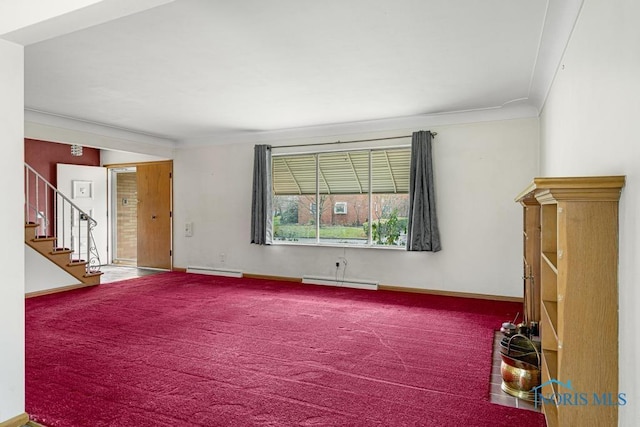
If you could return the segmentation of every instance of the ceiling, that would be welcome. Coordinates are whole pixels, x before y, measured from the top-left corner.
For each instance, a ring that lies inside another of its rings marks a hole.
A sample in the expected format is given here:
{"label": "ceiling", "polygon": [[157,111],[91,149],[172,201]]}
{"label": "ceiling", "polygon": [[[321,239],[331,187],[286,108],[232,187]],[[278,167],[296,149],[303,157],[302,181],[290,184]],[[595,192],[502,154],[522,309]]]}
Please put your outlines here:
{"label": "ceiling", "polygon": [[246,132],[261,132],[477,110],[498,109],[519,103],[532,107],[537,114],[542,105],[576,17],[551,0],[351,0],[347,1],[275,0],[179,0],[25,46],[25,109],[153,135],[177,141]]}

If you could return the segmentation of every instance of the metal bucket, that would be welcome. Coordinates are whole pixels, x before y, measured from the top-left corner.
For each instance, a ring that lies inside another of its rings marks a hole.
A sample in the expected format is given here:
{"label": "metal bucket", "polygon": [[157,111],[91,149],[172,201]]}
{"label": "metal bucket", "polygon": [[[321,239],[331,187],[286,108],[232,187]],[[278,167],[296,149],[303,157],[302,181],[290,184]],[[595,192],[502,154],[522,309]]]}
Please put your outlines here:
{"label": "metal bucket", "polygon": [[[506,353],[501,350],[501,370],[502,382],[501,389],[512,396],[522,399],[531,401],[535,400],[535,393],[534,388],[539,386],[541,382],[540,365],[540,357],[539,352],[534,343],[529,340],[526,336],[519,334],[514,334],[509,340],[507,344]],[[511,341],[516,337],[521,337],[529,342],[533,352],[514,351],[511,347]],[[535,353],[535,365],[529,362]]]}
{"label": "metal bucket", "polygon": [[530,364],[539,366],[537,350],[538,352],[540,349],[540,343],[529,340],[528,338],[516,335],[512,337],[504,337],[500,342],[500,353],[514,359],[529,363]]}

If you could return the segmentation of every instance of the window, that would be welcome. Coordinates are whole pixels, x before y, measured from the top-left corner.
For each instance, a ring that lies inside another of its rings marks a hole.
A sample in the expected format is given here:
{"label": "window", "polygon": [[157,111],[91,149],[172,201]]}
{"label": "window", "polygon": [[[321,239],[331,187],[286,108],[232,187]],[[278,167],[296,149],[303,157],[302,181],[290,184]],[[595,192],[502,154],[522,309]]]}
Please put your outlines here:
{"label": "window", "polygon": [[404,246],[406,242],[410,157],[410,148],[399,148],[325,152],[296,155],[273,155],[272,174],[274,218],[274,243],[291,243],[374,246]]}

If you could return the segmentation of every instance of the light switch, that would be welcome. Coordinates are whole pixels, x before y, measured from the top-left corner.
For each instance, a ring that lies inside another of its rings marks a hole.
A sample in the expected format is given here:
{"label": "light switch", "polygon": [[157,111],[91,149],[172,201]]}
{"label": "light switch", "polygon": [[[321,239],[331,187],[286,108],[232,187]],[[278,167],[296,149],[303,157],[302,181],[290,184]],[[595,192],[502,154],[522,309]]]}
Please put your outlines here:
{"label": "light switch", "polygon": [[191,222],[186,222],[185,225],[184,231],[185,233],[185,237],[192,237],[193,235],[193,223]]}

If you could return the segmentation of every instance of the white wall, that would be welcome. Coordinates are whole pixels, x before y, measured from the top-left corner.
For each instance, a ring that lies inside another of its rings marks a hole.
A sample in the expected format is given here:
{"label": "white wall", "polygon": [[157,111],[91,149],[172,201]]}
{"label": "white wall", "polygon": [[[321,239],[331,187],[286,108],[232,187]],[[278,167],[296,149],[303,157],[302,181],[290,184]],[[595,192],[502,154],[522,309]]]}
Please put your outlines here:
{"label": "white wall", "polygon": [[638,308],[640,304],[640,293],[638,289],[640,233],[637,226],[637,219],[640,212],[640,152],[637,127],[640,112],[640,2],[633,0],[586,0],[541,117],[541,169],[544,176],[627,175],[626,186],[623,190],[620,204],[619,301],[620,392],[627,393],[629,404],[619,409],[620,426],[637,426],[640,419],[640,371],[637,366],[640,355],[640,341],[638,331]]}
{"label": "white wall", "polygon": [[24,248],[25,262],[24,272],[25,276],[25,293],[29,293],[80,284],[78,280],[43,256],[35,250],[23,243]]}
{"label": "white wall", "polygon": [[24,266],[24,196],[22,187],[15,184],[23,181],[24,148],[23,139],[24,76],[23,65],[23,47],[0,40],[0,110],[0,140],[2,151],[0,158],[0,170],[2,174],[0,181],[0,192],[3,198],[3,205],[0,211],[0,225],[3,242],[0,246],[0,270],[3,276],[0,292],[0,423],[24,412]]}
{"label": "white wall", "polygon": [[[274,245],[263,247],[250,244],[250,222],[253,144],[233,144],[178,150],[174,162],[174,188],[175,266],[221,266],[220,254],[225,253],[225,267],[239,269],[247,273],[295,277],[306,275],[333,276],[336,256],[346,256],[348,263],[346,278],[379,280],[381,284],[494,295],[521,296],[521,208],[514,201],[514,197],[527,185],[538,170],[539,130],[538,118],[433,127],[438,133],[434,145],[436,191],[443,251],[436,253],[419,253],[385,249],[337,248]],[[193,237],[184,237],[182,231],[184,222],[193,222]],[[344,140],[375,136],[363,135],[333,136],[328,140]],[[417,129],[397,129],[388,135],[406,135]],[[281,145],[309,142],[304,140],[283,141]],[[384,141],[387,146],[395,141]],[[407,140],[394,143],[407,144]]]}
{"label": "white wall", "polygon": [[104,166],[119,164],[136,163],[153,162],[155,161],[170,160],[172,157],[165,157],[121,151],[107,150],[101,150],[101,164]]}

